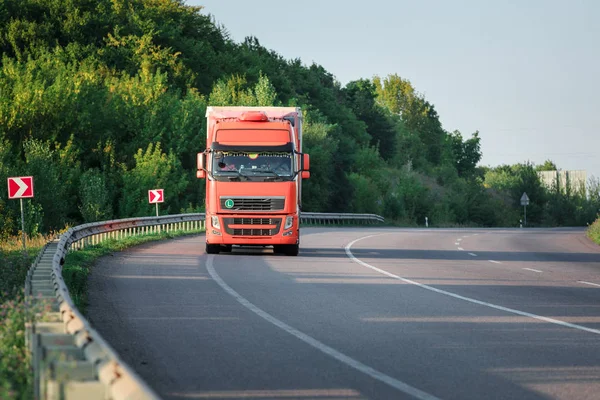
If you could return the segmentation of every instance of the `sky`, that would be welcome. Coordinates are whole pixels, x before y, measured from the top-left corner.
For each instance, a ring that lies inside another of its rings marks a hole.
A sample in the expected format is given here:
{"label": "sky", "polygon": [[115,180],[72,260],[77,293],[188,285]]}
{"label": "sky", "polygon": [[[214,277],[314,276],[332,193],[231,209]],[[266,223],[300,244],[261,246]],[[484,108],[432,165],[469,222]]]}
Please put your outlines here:
{"label": "sky", "polygon": [[248,36],[256,36],[262,45],[277,52],[287,59],[301,59],[306,66],[315,63],[323,66],[343,85],[353,80],[396,73],[407,80],[435,106],[443,126],[448,131],[458,130],[466,137],[479,130],[483,156],[480,164],[492,166],[530,161],[538,165],[551,158],[562,170],[586,170],[588,175],[600,176],[600,0],[487,0],[430,0],[426,1],[374,0],[357,3],[346,1],[306,0],[296,3],[277,0],[230,1],[222,0],[187,0],[186,4],[204,6],[203,11],[225,27],[234,41],[239,42]]}

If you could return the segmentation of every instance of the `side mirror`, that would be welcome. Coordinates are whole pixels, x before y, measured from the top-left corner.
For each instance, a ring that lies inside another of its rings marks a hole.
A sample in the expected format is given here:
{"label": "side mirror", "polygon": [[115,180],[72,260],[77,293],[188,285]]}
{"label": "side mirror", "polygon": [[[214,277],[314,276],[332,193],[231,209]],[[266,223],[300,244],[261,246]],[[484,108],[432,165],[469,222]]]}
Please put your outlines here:
{"label": "side mirror", "polygon": [[198,179],[202,179],[206,178],[206,174],[205,167],[206,160],[205,153],[198,153],[197,156],[197,174],[196,174]]}
{"label": "side mirror", "polygon": [[303,154],[301,165],[301,171],[306,171],[307,173],[310,169],[310,162],[309,155],[307,154]]}
{"label": "side mirror", "polygon": [[308,171],[302,171],[301,173],[301,177],[302,179],[306,179],[310,178],[310,172]]}

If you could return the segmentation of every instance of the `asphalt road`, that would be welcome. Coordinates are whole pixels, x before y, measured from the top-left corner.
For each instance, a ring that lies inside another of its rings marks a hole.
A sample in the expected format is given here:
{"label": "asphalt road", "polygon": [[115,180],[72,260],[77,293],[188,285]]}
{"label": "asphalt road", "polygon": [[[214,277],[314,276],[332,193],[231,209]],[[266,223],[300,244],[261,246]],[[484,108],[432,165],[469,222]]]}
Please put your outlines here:
{"label": "asphalt road", "polygon": [[304,229],[299,257],[274,256],[271,251],[235,249],[232,254],[205,255],[202,236],[148,244],[101,259],[91,273],[89,317],[92,323],[134,369],[165,399],[600,399],[600,249],[576,229],[536,230],[498,230],[322,229]]}

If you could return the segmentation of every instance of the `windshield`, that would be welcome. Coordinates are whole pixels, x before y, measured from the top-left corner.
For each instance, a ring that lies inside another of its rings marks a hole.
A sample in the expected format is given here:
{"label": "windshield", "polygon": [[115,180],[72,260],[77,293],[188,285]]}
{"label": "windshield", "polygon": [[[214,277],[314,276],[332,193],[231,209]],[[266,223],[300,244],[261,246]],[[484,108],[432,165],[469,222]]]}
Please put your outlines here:
{"label": "windshield", "polygon": [[279,180],[291,180],[293,176],[292,162],[293,158],[291,152],[271,152],[267,151],[258,153],[238,151],[213,151],[212,156],[212,171],[215,178],[225,178],[230,180],[234,179],[256,181]]}

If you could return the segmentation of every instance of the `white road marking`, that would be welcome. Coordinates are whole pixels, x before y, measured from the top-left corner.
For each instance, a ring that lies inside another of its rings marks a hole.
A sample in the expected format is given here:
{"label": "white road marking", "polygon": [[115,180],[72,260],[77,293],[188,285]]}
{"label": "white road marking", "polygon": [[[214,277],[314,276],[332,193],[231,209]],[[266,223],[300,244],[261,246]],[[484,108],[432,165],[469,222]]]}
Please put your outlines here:
{"label": "white road marking", "polygon": [[461,244],[459,242],[455,242],[455,246],[456,244],[457,246]]}
{"label": "white road marking", "polygon": [[581,283],[594,286],[600,287],[600,284],[593,283],[591,282],[583,281],[579,281],[577,282]]}
{"label": "white road marking", "polygon": [[440,400],[440,399],[383,373],[346,355],[281,321],[258,307],[239,294],[222,280],[213,267],[214,255],[209,255],[207,261],[206,267],[210,275],[221,288],[233,297],[243,306],[267,321],[309,345],[318,350],[350,367],[415,398],[422,400]]}
{"label": "white road marking", "polygon": [[461,247],[456,248],[460,251],[464,251],[465,250]]}
{"label": "white road marking", "polygon": [[473,253],[467,253],[470,255],[474,257],[477,257],[477,254]]}
{"label": "white road marking", "polygon": [[542,273],[543,271],[535,269],[529,268],[523,268],[523,270],[534,271],[532,272]]}
{"label": "white road marking", "polygon": [[493,260],[488,260],[489,262],[497,264],[503,264],[501,262]]}
{"label": "white road marking", "polygon": [[360,260],[353,255],[350,248],[358,241],[380,235],[370,235],[355,240],[346,245],[345,249],[346,253],[351,260],[365,267],[373,270],[394,279],[402,281],[406,283],[421,287],[421,288],[441,294],[461,300],[499,310],[514,314],[528,317],[550,323],[562,326],[600,335],[600,330],[586,327],[581,325],[574,324],[555,319],[534,314],[494,304],[463,296],[411,280],[391,273],[379,268],[373,266]]}
{"label": "white road marking", "polygon": [[458,238],[457,241],[460,242],[462,241],[462,238]]}

